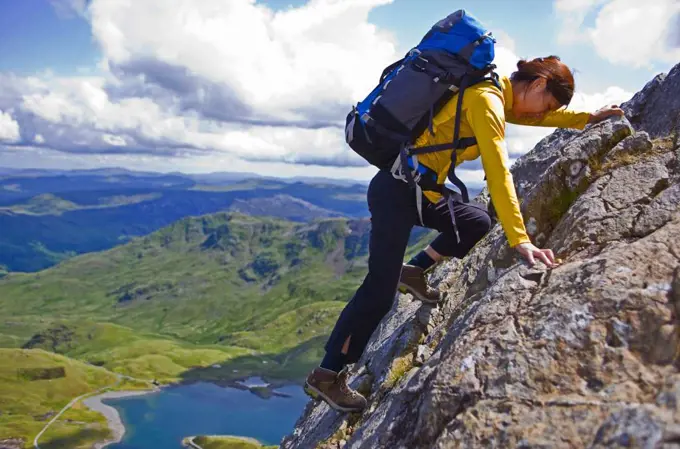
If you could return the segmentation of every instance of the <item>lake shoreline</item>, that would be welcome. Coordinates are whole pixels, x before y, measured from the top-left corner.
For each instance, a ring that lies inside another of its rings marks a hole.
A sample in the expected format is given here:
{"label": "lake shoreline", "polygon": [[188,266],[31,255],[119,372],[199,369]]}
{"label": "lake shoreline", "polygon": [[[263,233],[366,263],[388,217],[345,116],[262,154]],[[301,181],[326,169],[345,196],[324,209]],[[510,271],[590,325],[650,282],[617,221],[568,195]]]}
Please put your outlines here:
{"label": "lake shoreline", "polygon": [[90,409],[101,414],[106,418],[107,424],[112,434],[112,437],[104,441],[95,444],[93,449],[102,449],[112,444],[119,443],[125,434],[126,430],[119,412],[115,407],[103,403],[103,400],[114,399],[146,395],[156,393],[160,391],[162,387],[158,387],[150,390],[111,391],[89,397],[83,400],[83,404]]}
{"label": "lake shoreline", "polygon": [[[115,407],[103,403],[104,400],[115,399],[147,395],[157,393],[164,389],[169,389],[199,383],[208,383],[223,387],[235,388],[241,390],[248,390],[260,397],[264,398],[255,391],[259,388],[265,388],[272,391],[287,386],[300,386],[298,382],[284,379],[269,380],[263,376],[250,376],[239,379],[219,380],[198,379],[186,380],[161,385],[149,390],[131,390],[111,391],[89,397],[82,401],[85,406],[92,410],[101,414],[106,418],[108,426],[112,433],[112,437],[104,441],[95,444],[92,449],[103,449],[110,445],[120,443],[125,435],[126,429],[119,412]],[[269,384],[265,386],[261,385],[247,386],[247,381],[253,378],[258,378]],[[233,436],[237,438],[256,440],[249,437]],[[273,394],[276,396],[287,397],[287,394]]]}
{"label": "lake shoreline", "polygon": [[250,379],[257,378],[268,384],[268,387],[274,389],[294,385],[303,387],[307,376],[303,377],[290,379],[278,377],[272,377],[266,374],[261,374],[250,373],[237,376],[232,375],[218,376],[210,376],[190,378],[183,378],[168,385],[185,385],[200,382],[206,382],[222,386],[239,388]]}
{"label": "lake shoreline", "polygon": [[[235,388],[241,390],[251,390],[259,388],[265,388],[273,391],[274,390],[289,386],[304,386],[304,380],[292,380],[276,378],[274,379],[261,375],[251,375],[243,377],[235,377],[223,379],[216,378],[194,379],[183,379],[178,382],[166,385],[169,387],[187,385],[203,382],[209,383],[223,387]],[[251,379],[259,379],[263,383],[254,384],[248,381]]]}

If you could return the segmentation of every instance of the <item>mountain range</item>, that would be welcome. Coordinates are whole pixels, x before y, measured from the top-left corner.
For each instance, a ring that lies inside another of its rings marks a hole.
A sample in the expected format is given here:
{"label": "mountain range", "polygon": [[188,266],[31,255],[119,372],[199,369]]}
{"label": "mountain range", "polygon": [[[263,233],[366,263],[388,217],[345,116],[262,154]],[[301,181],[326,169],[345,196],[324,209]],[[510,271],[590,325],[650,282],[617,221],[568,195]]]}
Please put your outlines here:
{"label": "mountain range", "polygon": [[5,174],[0,179],[0,264],[7,271],[38,271],[78,254],[108,249],[157,230],[187,216],[197,216],[220,211],[236,210],[263,215],[270,215],[297,220],[336,216],[359,218],[368,214],[365,202],[366,185],[314,184],[261,179],[232,179],[209,177],[209,182],[201,183],[189,176],[140,173],[117,170],[98,170],[70,173],[33,171]]}

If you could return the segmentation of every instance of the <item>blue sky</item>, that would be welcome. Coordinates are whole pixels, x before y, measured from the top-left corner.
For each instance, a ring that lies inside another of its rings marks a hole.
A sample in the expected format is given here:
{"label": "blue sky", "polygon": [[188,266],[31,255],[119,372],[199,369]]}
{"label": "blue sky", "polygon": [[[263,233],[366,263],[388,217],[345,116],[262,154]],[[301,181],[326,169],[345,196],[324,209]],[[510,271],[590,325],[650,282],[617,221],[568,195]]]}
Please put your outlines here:
{"label": "blue sky", "polygon": [[[392,4],[378,7],[368,16],[371,22],[394,33],[403,52],[417,42],[432,24],[452,11],[451,7],[467,9],[479,17],[492,30],[501,29],[513,39],[519,57],[532,57],[556,53],[575,70],[582,88],[592,92],[614,84],[630,90],[638,90],[653,76],[670,68],[670,64],[656,63],[644,68],[621,67],[599,57],[585,45],[560,45],[555,31],[559,26],[558,13],[550,0],[523,0],[515,2],[504,0],[397,0]],[[102,55],[86,19],[76,14],[63,14],[47,0],[0,0],[0,71],[27,75],[46,70],[61,74],[77,74],[79,69],[93,68]],[[262,0],[258,2],[278,11],[305,5],[306,0]],[[595,17],[593,10],[584,24],[591,25]]]}
{"label": "blue sky", "polygon": [[[0,0],[0,165],[80,167],[116,165],[162,170],[208,171],[234,169],[291,175],[306,174],[311,170],[329,176],[367,178],[373,173],[351,154],[342,141],[341,125],[348,106],[368,90],[383,66],[416,44],[433,23],[460,7],[476,15],[499,39],[498,45],[505,48],[504,61],[557,54],[576,71],[578,97],[573,107],[590,109],[627,99],[658,73],[666,72],[680,60],[680,38],[672,33],[680,22],[680,6],[678,0],[651,0],[642,5],[636,0],[393,0],[258,0],[255,6],[251,0],[148,0],[133,3],[110,0]],[[550,130],[525,128],[508,131],[509,146],[513,153],[524,153]],[[470,167],[470,179],[481,180],[479,166]],[[646,20],[634,19],[646,13]]]}
{"label": "blue sky", "polygon": [[102,55],[93,39],[89,23],[83,18],[73,14],[69,16],[61,15],[45,0],[0,0],[0,63],[0,71],[9,71],[20,74],[29,74],[48,69],[58,73],[74,73],[78,67],[94,66]]}

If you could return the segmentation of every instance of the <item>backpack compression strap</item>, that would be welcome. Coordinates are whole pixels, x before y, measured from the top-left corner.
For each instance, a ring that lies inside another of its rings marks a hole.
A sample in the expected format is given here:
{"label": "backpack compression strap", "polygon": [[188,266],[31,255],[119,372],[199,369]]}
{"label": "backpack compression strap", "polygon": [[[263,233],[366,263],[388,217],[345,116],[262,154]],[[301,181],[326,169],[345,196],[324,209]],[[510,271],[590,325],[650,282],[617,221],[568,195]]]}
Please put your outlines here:
{"label": "backpack compression strap", "polygon": [[[460,189],[464,203],[469,203],[469,195],[465,184],[455,175],[455,169],[457,158],[457,153],[456,149],[460,143],[460,127],[462,110],[463,96],[464,91],[467,86],[469,81],[467,77],[462,78],[456,109],[456,117],[455,121],[453,143],[454,149],[451,156],[451,163],[448,175],[449,180]],[[453,211],[451,208],[451,213],[453,216]]]}

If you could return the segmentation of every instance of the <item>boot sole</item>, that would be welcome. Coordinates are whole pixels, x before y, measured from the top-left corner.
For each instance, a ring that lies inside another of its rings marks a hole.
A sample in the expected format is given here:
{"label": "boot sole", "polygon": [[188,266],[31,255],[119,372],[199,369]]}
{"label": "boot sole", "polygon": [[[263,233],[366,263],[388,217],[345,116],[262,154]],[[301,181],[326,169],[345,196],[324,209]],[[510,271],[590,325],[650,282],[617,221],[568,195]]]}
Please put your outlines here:
{"label": "boot sole", "polygon": [[398,289],[401,293],[406,294],[411,294],[413,297],[422,302],[429,305],[438,305],[440,300],[433,301],[425,297],[421,296],[418,292],[411,288],[407,285],[399,282]]}
{"label": "boot sole", "polygon": [[304,392],[314,400],[322,400],[328,404],[332,408],[337,411],[346,412],[359,412],[363,410],[363,408],[355,408],[343,407],[339,405],[333,401],[321,391],[309,384],[305,382]]}

